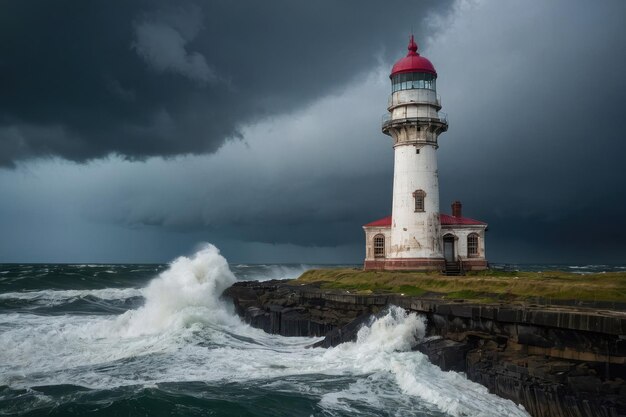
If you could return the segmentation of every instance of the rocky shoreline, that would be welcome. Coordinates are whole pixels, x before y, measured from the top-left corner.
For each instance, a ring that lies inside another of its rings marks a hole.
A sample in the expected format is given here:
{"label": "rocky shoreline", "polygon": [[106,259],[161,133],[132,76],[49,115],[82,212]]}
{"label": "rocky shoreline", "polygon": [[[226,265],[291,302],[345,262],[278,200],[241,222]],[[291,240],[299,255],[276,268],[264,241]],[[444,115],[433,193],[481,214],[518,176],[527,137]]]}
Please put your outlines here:
{"label": "rocky shoreline", "polygon": [[397,294],[356,294],[345,291],[321,289],[316,285],[293,285],[287,281],[275,280],[262,282],[250,281],[237,283],[225,291],[224,296],[232,299],[238,315],[253,326],[282,336],[326,336],[317,346],[330,347],[346,341],[354,340],[360,327],[389,305],[396,305],[410,311],[425,315],[427,319],[427,340],[415,347],[442,369],[464,372],[469,379],[485,386],[493,393],[523,405],[533,417],[584,417],[626,417],[626,312],[584,307],[511,304],[477,304],[460,300],[451,301],[431,296],[404,296]]}

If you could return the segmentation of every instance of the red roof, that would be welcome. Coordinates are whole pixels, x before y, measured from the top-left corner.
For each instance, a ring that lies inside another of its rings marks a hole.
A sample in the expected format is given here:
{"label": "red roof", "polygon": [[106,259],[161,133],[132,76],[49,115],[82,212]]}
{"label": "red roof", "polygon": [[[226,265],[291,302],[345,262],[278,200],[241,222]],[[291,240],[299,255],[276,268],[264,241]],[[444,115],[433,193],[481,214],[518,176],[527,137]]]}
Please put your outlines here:
{"label": "red roof", "polygon": [[450,215],[444,214],[440,214],[440,221],[441,225],[486,225],[486,223],[474,219],[463,217],[455,217]]}
{"label": "red roof", "polygon": [[402,58],[394,64],[390,75],[390,79],[394,74],[414,72],[424,72],[433,74],[436,76],[437,74],[433,65],[427,58],[420,56],[417,52],[418,47],[414,40],[413,34],[411,37],[408,47],[409,52],[406,57]]}
{"label": "red roof", "polygon": [[[486,225],[486,223],[474,219],[463,217],[455,217],[450,215],[444,214],[440,214],[440,221],[441,225]],[[392,218],[393,217],[389,216],[364,225],[364,227],[387,227],[391,226]]]}
{"label": "red roof", "polygon": [[383,218],[367,224],[363,226],[365,227],[384,227],[391,226],[392,219],[391,215],[387,217]]}

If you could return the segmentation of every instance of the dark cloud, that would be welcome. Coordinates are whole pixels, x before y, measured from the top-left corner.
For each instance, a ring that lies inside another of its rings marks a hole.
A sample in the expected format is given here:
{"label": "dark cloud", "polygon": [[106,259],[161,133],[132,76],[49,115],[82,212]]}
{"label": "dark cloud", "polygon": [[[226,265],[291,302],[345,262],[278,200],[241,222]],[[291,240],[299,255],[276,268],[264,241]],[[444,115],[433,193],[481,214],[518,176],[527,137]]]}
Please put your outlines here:
{"label": "dark cloud", "polygon": [[175,10],[170,14],[148,18],[136,23],[134,30],[136,38],[132,46],[143,59],[158,72],[171,72],[179,74],[203,84],[216,79],[214,70],[209,67],[204,56],[200,53],[187,51],[186,45],[197,36],[202,24],[202,16],[200,8],[194,7],[187,11]]}
{"label": "dark cloud", "polygon": [[419,23],[430,12],[446,9],[451,2],[432,1],[412,2],[341,1],[303,2],[284,1],[268,2],[249,1],[223,2],[185,0],[180,2],[118,0],[103,2],[29,0],[1,3],[0,8],[0,167],[31,157],[55,155],[71,160],[82,161],[115,153],[134,158],[192,153],[213,152],[229,138],[241,137],[241,126],[267,116],[299,108],[369,70],[379,55],[390,56],[385,46],[403,41],[412,26],[423,32]]}
{"label": "dark cloud", "polygon": [[[452,200],[463,200],[465,215],[489,222],[487,253],[490,260],[509,262],[623,262],[626,196],[624,167],[626,119],[622,116],[626,93],[626,28],[621,21],[626,12],[624,1],[527,3],[489,0],[480,2],[457,2],[434,7],[429,3],[239,3],[230,2],[124,3],[98,11],[93,4],[63,11],[70,3],[32,7],[35,3],[6,4],[0,18],[23,16],[20,25],[8,20],[0,22],[0,45],[16,45],[0,58],[0,159],[5,165],[32,156],[54,154],[79,161],[117,152],[131,158],[216,151],[208,154],[135,162],[112,157],[75,165],[61,160],[18,162],[19,169],[0,171],[0,230],[11,230],[0,246],[5,260],[15,260],[20,253],[53,254],[65,262],[63,244],[78,253],[106,253],[107,259],[133,260],[129,254],[142,253],[149,259],[166,260],[188,250],[199,239],[222,245],[230,259],[262,262],[274,259],[301,261],[318,252],[321,260],[360,262],[363,252],[362,224],[390,214],[393,159],[391,140],[379,131],[389,92],[388,68],[405,52],[406,28],[418,25],[429,10],[441,11],[428,19],[430,27],[417,30],[421,51],[432,60],[439,74],[438,89],[451,126],[440,138],[439,165],[441,212],[448,212]],[[64,234],[61,245],[36,236]]]}
{"label": "dark cloud", "polygon": [[[619,260],[626,249],[626,241],[614,231],[626,229],[626,218],[620,214],[626,206],[626,172],[623,168],[626,143],[623,139],[626,121],[622,116],[626,94],[626,55],[616,52],[626,49],[626,29],[620,20],[626,13],[626,3],[617,1],[594,4],[577,1],[549,3],[537,8],[513,2],[496,3],[493,7],[467,12],[462,23],[452,24],[448,40],[442,40],[441,49],[433,49],[433,59],[455,61],[464,65],[461,71],[450,66],[439,66],[440,81],[438,86],[451,120],[449,132],[442,138],[440,165],[442,202],[458,198],[466,203],[468,213],[490,222],[490,252],[494,259],[513,261],[520,258],[577,262],[593,259]],[[469,30],[473,33],[466,37],[459,35]],[[449,51],[454,50],[453,57],[444,57]]]}

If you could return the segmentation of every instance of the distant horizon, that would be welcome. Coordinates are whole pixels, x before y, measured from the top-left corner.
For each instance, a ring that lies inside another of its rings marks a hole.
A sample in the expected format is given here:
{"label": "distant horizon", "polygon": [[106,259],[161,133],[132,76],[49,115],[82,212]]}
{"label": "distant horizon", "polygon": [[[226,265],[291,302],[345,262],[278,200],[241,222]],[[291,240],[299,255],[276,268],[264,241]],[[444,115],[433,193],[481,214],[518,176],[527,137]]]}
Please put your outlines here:
{"label": "distant horizon", "polygon": [[[65,265],[86,266],[95,265],[93,266],[124,265],[167,265],[176,260],[176,258],[165,262],[0,262],[0,265]],[[626,266],[626,262],[620,263],[579,263],[557,262],[490,262],[490,266],[554,266],[577,267],[599,267],[603,266],[616,267]],[[302,266],[345,266],[349,267],[362,266],[362,263],[349,263],[351,262],[339,263],[307,262],[253,262],[249,263],[245,262],[235,262],[227,261],[230,266],[244,265],[249,266],[295,265]]]}

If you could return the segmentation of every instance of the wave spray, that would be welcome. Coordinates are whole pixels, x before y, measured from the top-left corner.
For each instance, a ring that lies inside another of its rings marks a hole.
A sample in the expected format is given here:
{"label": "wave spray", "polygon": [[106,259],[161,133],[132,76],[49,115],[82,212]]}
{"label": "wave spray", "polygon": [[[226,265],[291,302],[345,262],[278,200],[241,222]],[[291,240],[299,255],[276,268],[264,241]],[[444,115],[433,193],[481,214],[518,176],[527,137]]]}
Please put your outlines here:
{"label": "wave spray", "polygon": [[236,280],[225,259],[214,245],[208,244],[191,257],[180,257],[173,261],[170,267],[151,282],[144,290],[145,304],[139,309],[129,311],[120,317],[118,324],[123,335],[134,336],[159,332],[167,329],[184,327],[195,322],[208,322],[224,324],[235,322],[232,311],[220,298],[224,290],[233,284]]}

